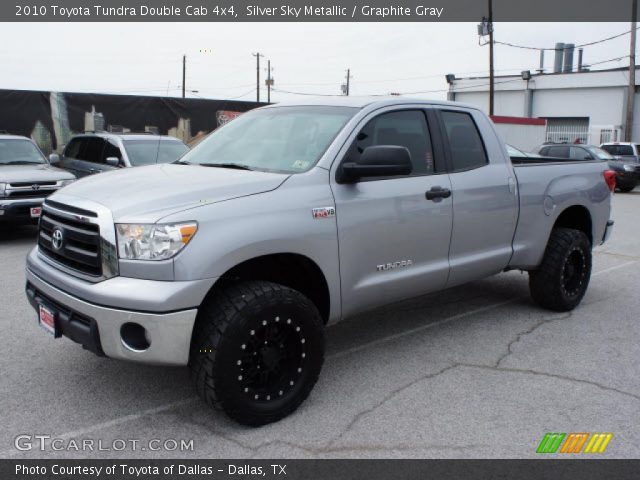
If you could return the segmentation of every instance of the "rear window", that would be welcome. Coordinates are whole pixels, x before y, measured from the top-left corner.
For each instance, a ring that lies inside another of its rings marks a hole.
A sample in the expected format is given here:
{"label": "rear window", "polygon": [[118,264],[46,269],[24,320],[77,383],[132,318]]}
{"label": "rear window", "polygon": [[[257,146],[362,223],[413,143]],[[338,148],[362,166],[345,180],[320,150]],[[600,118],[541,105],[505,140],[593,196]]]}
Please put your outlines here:
{"label": "rear window", "polygon": [[124,140],[124,146],[132,166],[141,166],[155,164],[170,163],[177,160],[189,150],[187,146],[179,141],[167,140],[150,139],[148,140]]}
{"label": "rear window", "polygon": [[442,111],[442,117],[450,147],[452,160],[453,171],[460,171],[474,169],[488,164],[488,160],[480,134],[472,118],[468,113],[449,111]]}
{"label": "rear window", "polygon": [[635,155],[632,145],[603,145],[601,148],[606,151],[612,155],[623,156],[631,156]]}
{"label": "rear window", "polygon": [[547,151],[546,155],[551,157],[568,158],[569,158],[569,147],[567,146],[555,146],[553,147],[549,147]]}

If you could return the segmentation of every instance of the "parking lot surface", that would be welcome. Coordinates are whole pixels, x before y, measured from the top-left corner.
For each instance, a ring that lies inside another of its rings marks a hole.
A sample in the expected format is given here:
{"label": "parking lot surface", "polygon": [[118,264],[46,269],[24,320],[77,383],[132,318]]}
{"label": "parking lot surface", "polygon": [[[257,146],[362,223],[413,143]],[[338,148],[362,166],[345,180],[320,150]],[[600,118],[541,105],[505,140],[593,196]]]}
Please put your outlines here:
{"label": "parking lot surface", "polygon": [[[37,326],[36,317],[24,296],[24,258],[35,242],[36,228],[0,226],[0,328],[3,344],[0,360],[0,458],[149,458],[326,458],[438,458],[535,457],[538,444],[546,432],[610,432],[614,435],[603,457],[610,458],[640,457],[640,294],[640,190],[614,196],[615,229],[610,242],[596,249],[592,281],[582,305],[573,312],[563,315],[539,309],[529,300],[527,274],[512,272],[382,309],[329,327],[327,358],[320,380],[306,402],[291,416],[275,424],[256,429],[239,426],[208,407],[195,396],[186,368],[149,367],[96,357],[68,339],[54,340]],[[18,435],[46,435],[59,439],[60,451],[18,450],[13,445]],[[151,440],[193,440],[193,451],[152,451],[144,446]],[[102,451],[77,451],[72,447],[84,439],[101,441]],[[122,440],[138,440],[137,450],[119,448]]]}

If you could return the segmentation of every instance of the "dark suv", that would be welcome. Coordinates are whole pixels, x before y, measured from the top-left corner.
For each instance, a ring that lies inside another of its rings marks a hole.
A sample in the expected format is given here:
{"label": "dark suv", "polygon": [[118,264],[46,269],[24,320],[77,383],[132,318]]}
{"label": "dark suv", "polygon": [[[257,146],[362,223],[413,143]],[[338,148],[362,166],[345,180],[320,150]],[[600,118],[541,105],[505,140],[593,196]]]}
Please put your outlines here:
{"label": "dark suv", "polygon": [[124,167],[131,167],[174,162],[190,149],[184,143],[174,137],[149,134],[121,134],[102,132],[96,132],[74,136],[65,147],[63,154],[59,156],[54,154],[50,156],[51,164],[58,166],[80,177]]}
{"label": "dark suv", "polygon": [[603,160],[608,162],[609,168],[616,173],[616,185],[619,190],[623,192],[629,192],[637,186],[640,176],[640,164],[622,161],[614,157],[606,151],[600,148],[595,146],[575,144],[555,144],[553,145],[544,145],[538,149],[538,153],[546,157],[563,158],[574,160]]}

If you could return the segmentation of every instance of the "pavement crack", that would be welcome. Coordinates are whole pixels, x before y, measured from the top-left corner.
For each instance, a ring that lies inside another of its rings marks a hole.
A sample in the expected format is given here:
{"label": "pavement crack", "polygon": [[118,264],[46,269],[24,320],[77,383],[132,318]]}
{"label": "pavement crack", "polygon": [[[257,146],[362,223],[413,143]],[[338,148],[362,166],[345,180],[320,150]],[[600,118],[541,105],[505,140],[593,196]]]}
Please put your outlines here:
{"label": "pavement crack", "polygon": [[362,411],[355,415],[342,431],[342,432],[327,443],[324,448],[329,450],[342,438],[365,416],[371,413],[379,408],[399,394],[415,385],[425,380],[432,379],[441,375],[458,366],[458,364],[452,364],[437,371],[423,375],[407,383],[392,390],[388,393],[372,406]]}
{"label": "pavement crack", "polygon": [[502,355],[498,358],[494,365],[495,367],[499,367],[502,362],[513,353],[512,349],[515,344],[520,342],[522,338],[533,333],[541,327],[545,325],[554,321],[564,320],[572,317],[572,312],[568,312],[560,317],[544,318],[536,323],[528,329],[524,331],[518,333],[514,339],[507,344],[507,351]]}
{"label": "pavement crack", "polygon": [[460,363],[455,366],[472,368],[476,368],[501,372],[517,373],[534,375],[557,379],[580,384],[593,386],[602,390],[612,392],[632,398],[636,400],[640,401],[640,395],[613,387],[605,385],[595,381],[577,378],[566,375],[556,374],[547,372],[543,372],[531,369],[524,369],[505,367],[501,367],[490,365],[463,363]]}

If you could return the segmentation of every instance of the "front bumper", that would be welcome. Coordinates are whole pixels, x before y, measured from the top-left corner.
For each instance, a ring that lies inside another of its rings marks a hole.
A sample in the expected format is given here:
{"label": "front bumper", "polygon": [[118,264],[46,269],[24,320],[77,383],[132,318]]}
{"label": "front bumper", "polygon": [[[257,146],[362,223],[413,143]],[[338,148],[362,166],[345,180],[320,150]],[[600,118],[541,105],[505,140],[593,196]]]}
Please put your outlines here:
{"label": "front bumper", "polygon": [[[184,365],[188,363],[192,331],[197,313],[197,307],[184,308],[176,311],[153,312],[118,308],[84,300],[61,289],[48,282],[43,275],[36,273],[28,261],[26,272],[27,296],[32,306],[37,310],[40,303],[53,308],[57,314],[57,325],[63,335],[81,344],[86,348],[100,355],[104,354],[108,357],[150,364],[173,365]],[[150,295],[160,290],[164,293],[171,287],[176,289],[183,288],[185,282],[168,282],[131,279],[126,279],[129,288],[128,292],[121,292],[123,296],[121,304],[112,296],[108,299],[110,304],[124,305],[131,300],[131,296],[143,290]],[[133,323],[145,329],[149,347],[142,349],[133,348],[127,345],[122,336],[123,325]],[[101,285],[117,280],[117,277],[87,288],[105,288]]]}
{"label": "front bumper", "polygon": [[0,221],[22,221],[26,222],[33,221],[37,221],[37,219],[30,216],[30,209],[34,207],[40,207],[45,199],[43,198],[32,198],[28,199],[0,199]]}

